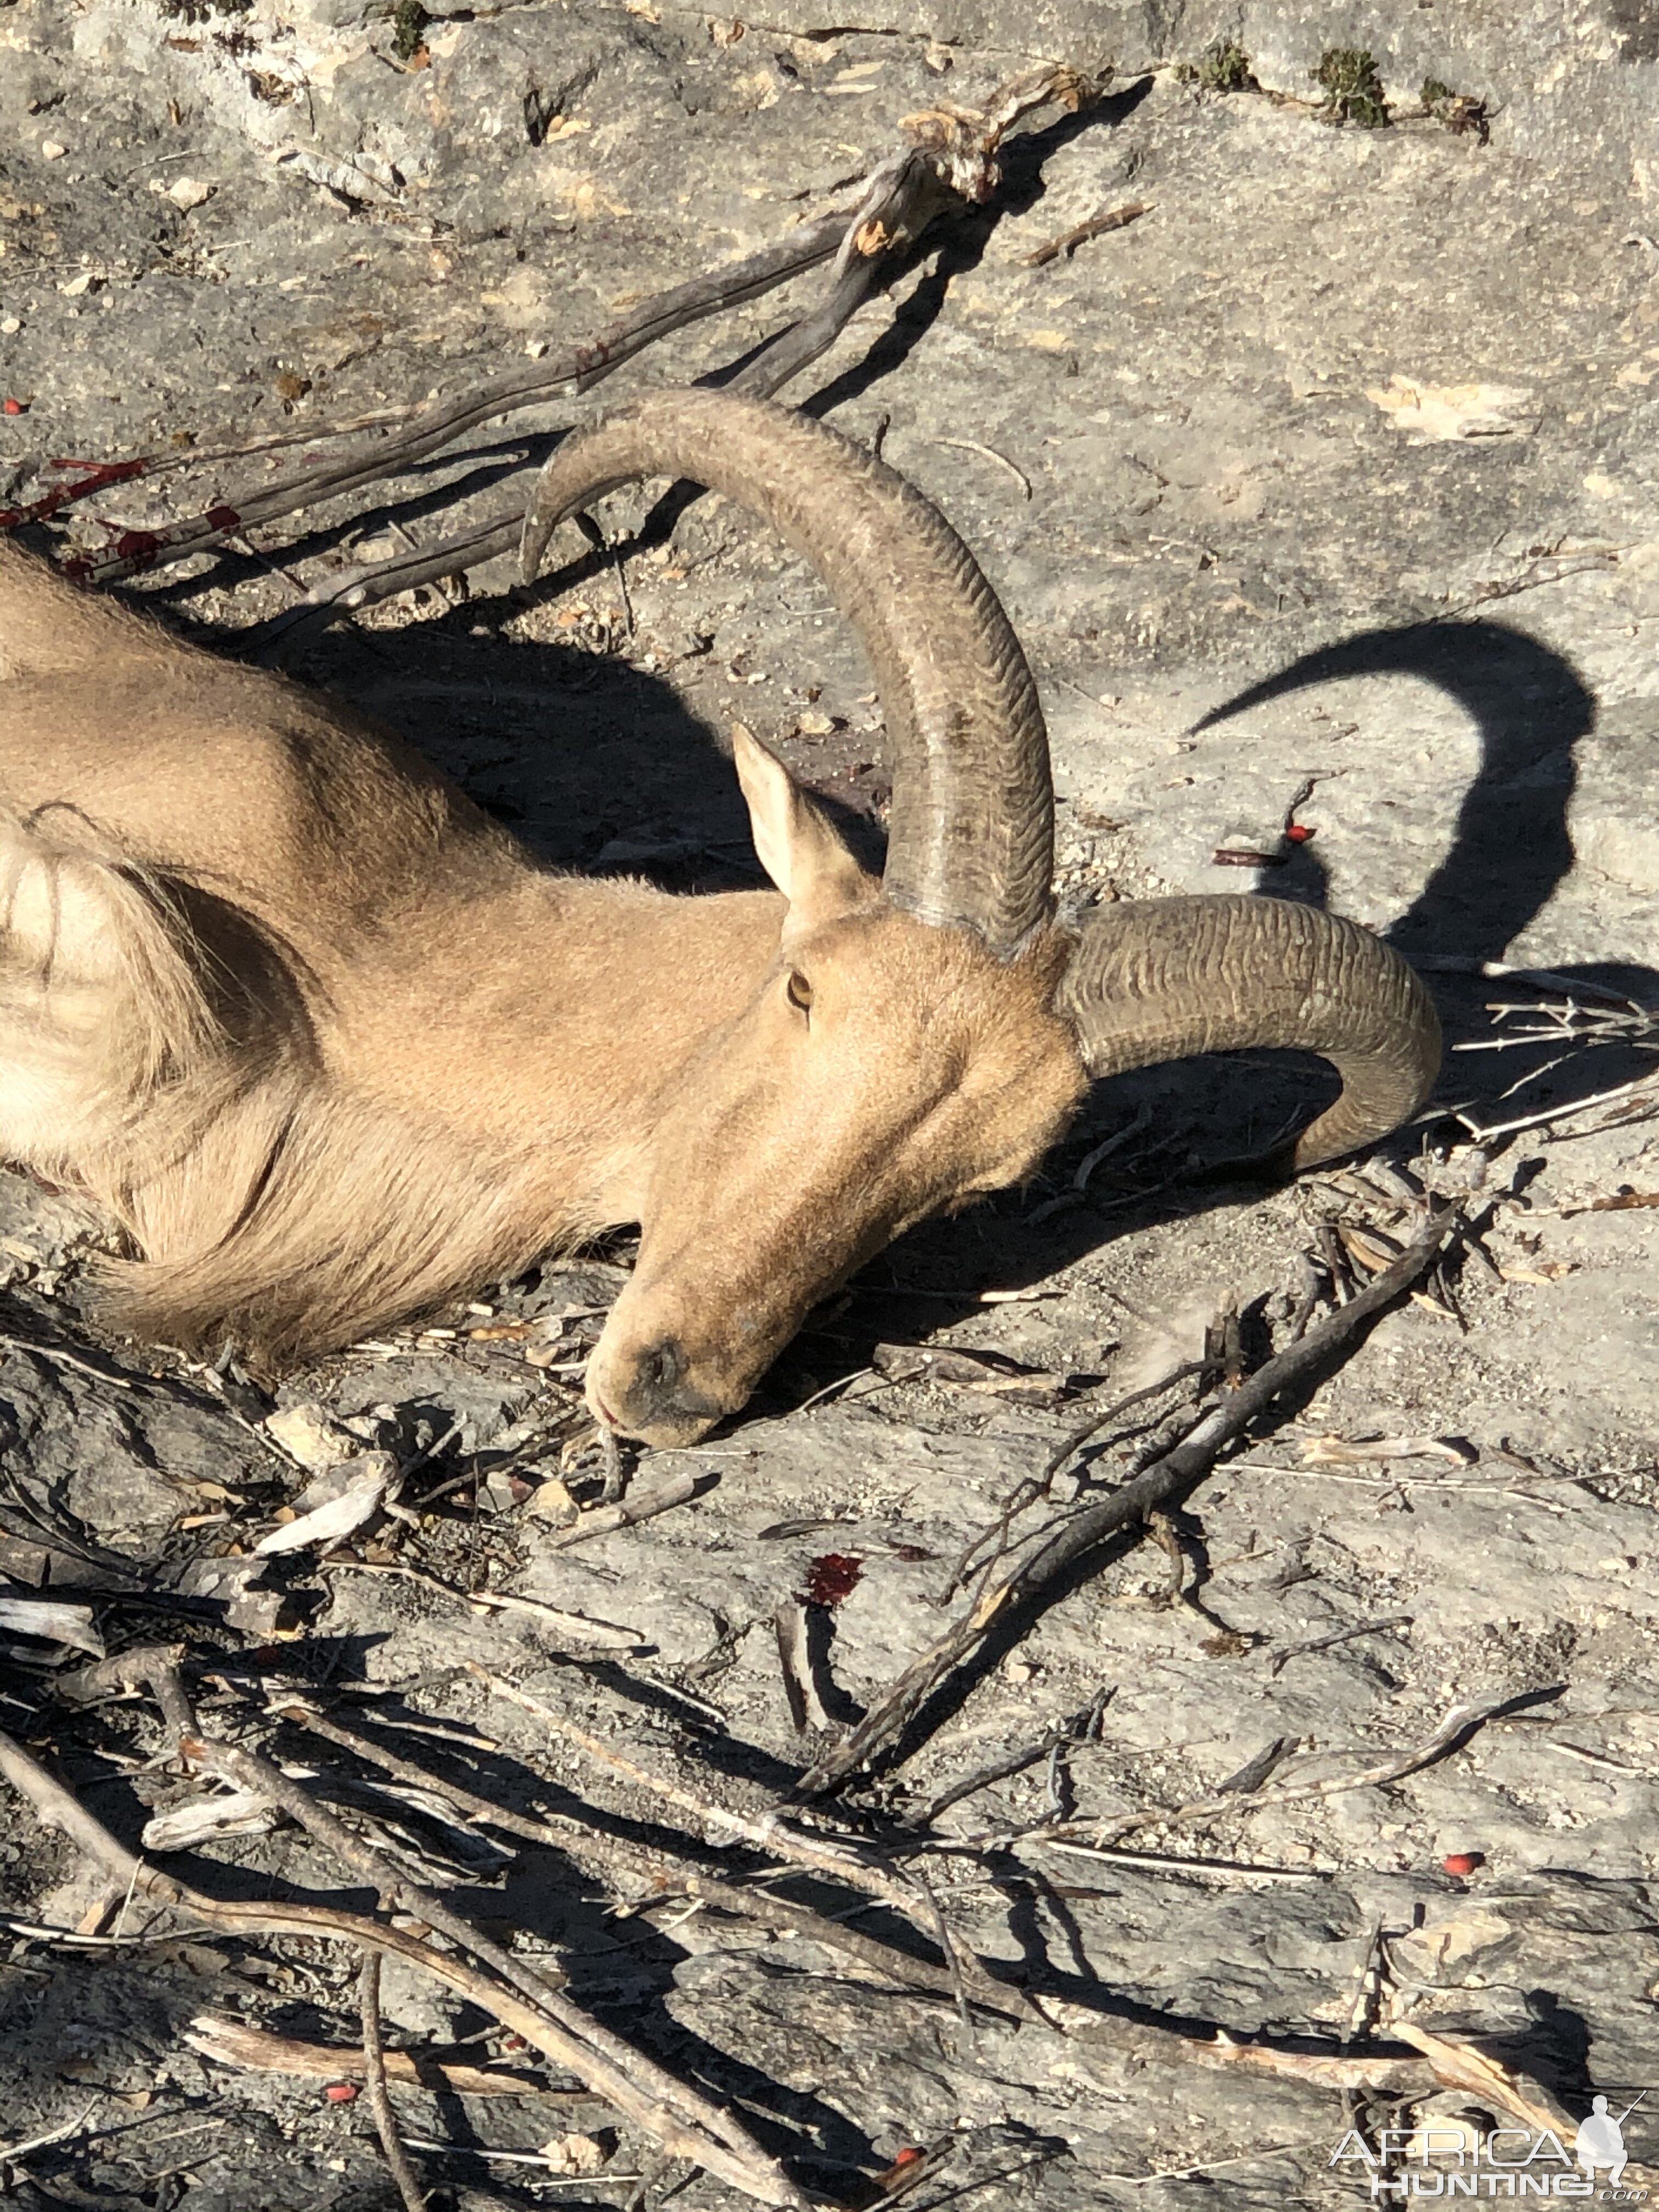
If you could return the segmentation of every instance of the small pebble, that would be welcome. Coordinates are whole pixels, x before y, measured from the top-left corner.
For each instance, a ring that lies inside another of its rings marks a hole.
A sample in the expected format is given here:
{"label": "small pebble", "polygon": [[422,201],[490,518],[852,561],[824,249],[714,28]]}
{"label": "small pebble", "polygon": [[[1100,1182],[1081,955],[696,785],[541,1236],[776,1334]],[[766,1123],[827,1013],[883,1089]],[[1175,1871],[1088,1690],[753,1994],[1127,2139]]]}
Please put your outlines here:
{"label": "small pebble", "polygon": [[63,144],[54,140],[48,139],[42,142],[40,150],[42,160],[51,161],[64,158],[69,149]]}

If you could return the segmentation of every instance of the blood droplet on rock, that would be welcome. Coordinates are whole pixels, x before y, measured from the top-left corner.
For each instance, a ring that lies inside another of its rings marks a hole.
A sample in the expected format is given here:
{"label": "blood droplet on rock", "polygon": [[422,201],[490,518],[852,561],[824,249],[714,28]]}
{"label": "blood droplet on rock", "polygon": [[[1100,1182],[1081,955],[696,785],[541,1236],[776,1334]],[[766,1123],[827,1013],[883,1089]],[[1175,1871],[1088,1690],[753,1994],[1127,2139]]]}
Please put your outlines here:
{"label": "blood droplet on rock", "polygon": [[1457,1877],[1467,1877],[1486,1863],[1485,1854],[1478,1851],[1463,1851],[1445,1855],[1442,1863],[1443,1870],[1449,1875]]}
{"label": "blood droplet on rock", "polygon": [[851,1595],[861,1578],[864,1562],[858,1557],[829,1553],[811,1561],[801,1602],[829,1610],[835,1610]]}

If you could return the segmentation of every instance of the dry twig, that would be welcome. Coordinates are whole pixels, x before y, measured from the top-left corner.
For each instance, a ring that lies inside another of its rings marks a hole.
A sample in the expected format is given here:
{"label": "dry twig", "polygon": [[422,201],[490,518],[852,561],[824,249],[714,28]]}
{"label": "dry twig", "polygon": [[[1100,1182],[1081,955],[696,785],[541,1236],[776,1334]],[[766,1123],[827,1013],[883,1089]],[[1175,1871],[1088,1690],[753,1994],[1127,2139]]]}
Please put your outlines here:
{"label": "dry twig", "polygon": [[1153,204],[1133,202],[1100,211],[1042,245],[1026,257],[1026,265],[1035,267],[1045,265],[1064,254],[1069,258],[1081,244],[1130,224],[1151,210]]}
{"label": "dry twig", "polygon": [[[693,324],[761,296],[833,257],[830,286],[823,301],[767,344],[735,380],[738,388],[763,396],[775,392],[828,349],[860,307],[892,277],[939,214],[989,200],[1000,181],[999,148],[1013,124],[1036,108],[1058,103],[1075,108],[1098,97],[1102,86],[1071,70],[1048,66],[1013,81],[981,111],[941,108],[904,118],[905,145],[872,172],[854,207],[833,213],[737,264],[673,289],[590,337],[473,387],[463,396],[362,416],[334,430],[322,425],[307,439],[311,446],[356,437],[279,477],[236,492],[199,514],[155,528],[119,531],[107,555],[72,562],[73,571],[98,585],[167,567],[246,536],[249,531],[414,469],[484,423],[542,404],[563,390],[583,394],[647,348]],[[391,561],[337,574],[270,623],[255,626],[243,643],[261,647],[295,623],[358,609],[510,550],[520,535],[522,504],[424,549],[411,547]],[[126,477],[148,475],[156,464],[148,459],[112,465]]]}
{"label": "dry twig", "polygon": [[[185,1909],[216,1925],[246,1932],[323,1934],[409,1958],[464,1995],[592,2089],[665,2147],[704,2166],[711,2174],[767,2204],[796,2206],[803,2201],[782,2172],[736,2121],[566,2000],[545,1977],[482,1934],[438,1896],[360,1839],[333,1814],[259,1754],[205,1737],[195,1722],[169,1650],[154,1646],[148,1652],[123,1654],[127,1680],[142,1681],[167,1708],[176,1750],[199,1767],[278,1805],[379,1894],[481,1961],[484,1972],[398,1926],[310,1903],[250,1905],[212,1899],[151,1869],[122,1845],[21,1747],[0,1736],[0,1771],[38,1811],[133,1892]],[[107,1682],[116,1666],[106,1662],[100,1673]]]}
{"label": "dry twig", "polygon": [[562,1549],[653,1518],[692,1499],[714,1479],[707,1472],[695,1469],[675,1474],[652,1488],[585,1510],[572,1525],[543,1539],[544,1549]]}
{"label": "dry twig", "polygon": [[981,1642],[993,1626],[1040,1595],[1077,1561],[1124,1529],[1144,1526],[1152,1510],[1182,1494],[1210,1471],[1222,1450],[1284,1391],[1311,1379],[1357,1340],[1363,1324],[1406,1291],[1433,1265],[1458,1223],[1455,1208],[1435,1212],[1401,1257],[1340,1309],[1263,1366],[1200,1419],[1183,1439],[1111,1494],[1071,1515],[1040,1539],[1018,1566],[993,1581],[995,1559],[988,1564],[973,1605],[871,1705],[863,1721],[803,1778],[797,1793],[803,1798],[821,1796],[838,1787],[903,1733],[927,1699]]}
{"label": "dry twig", "polygon": [[[362,2080],[367,2063],[362,2049],[321,2045],[267,2033],[239,2018],[204,2013],[192,2019],[182,2032],[185,2043],[213,2063],[243,2069],[328,2082]],[[382,2053],[385,2078],[414,2087],[440,2088],[452,2094],[532,2096],[568,2103],[592,2101],[588,2092],[553,2089],[529,2075],[483,2069],[443,2055],[391,2051]]]}
{"label": "dry twig", "polygon": [[425,2198],[401,2140],[388,2094],[386,2057],[381,2034],[380,2004],[381,1954],[376,1949],[364,1948],[360,1978],[360,2007],[366,2096],[387,2164],[407,2212],[424,2212]]}
{"label": "dry twig", "polygon": [[[1395,1783],[1440,1760],[1459,1749],[1488,1721],[1556,1693],[1550,1688],[1453,1705],[1428,1739],[1354,1770],[1302,1782],[1274,1783],[1255,1790],[1228,1790],[1172,1808],[1145,1808],[1106,1820],[1068,1825],[1064,1834],[1079,1833],[1101,1842],[1110,1841],[1151,1824],[1179,1827],[1244,1812]],[[1061,1830],[1032,1831],[1029,1839],[1042,1840]]]}

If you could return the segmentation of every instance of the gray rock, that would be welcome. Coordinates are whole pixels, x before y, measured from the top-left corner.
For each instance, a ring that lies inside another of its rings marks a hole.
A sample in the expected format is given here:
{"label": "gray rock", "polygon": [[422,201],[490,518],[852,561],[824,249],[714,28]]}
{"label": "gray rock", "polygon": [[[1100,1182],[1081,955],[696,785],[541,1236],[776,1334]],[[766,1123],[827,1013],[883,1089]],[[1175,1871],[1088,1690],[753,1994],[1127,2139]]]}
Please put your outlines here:
{"label": "gray rock", "polygon": [[1566,816],[1575,856],[1583,866],[1621,886],[1645,894],[1659,893],[1659,702],[1637,702],[1608,708],[1593,733],[1576,748],[1577,784]]}

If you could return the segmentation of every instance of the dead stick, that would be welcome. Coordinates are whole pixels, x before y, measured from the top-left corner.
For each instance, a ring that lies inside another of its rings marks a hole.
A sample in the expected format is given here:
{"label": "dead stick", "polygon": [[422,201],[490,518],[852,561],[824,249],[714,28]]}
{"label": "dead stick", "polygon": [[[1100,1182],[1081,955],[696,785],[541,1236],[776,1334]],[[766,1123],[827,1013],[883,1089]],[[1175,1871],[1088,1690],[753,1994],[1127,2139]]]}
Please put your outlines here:
{"label": "dead stick", "polygon": [[[101,585],[216,547],[252,527],[407,470],[484,422],[544,401],[564,386],[585,392],[646,347],[699,319],[763,295],[835,253],[831,301],[772,343],[750,367],[747,390],[774,390],[820,355],[878,282],[873,271],[895,268],[940,210],[988,200],[1000,180],[997,151],[1012,125],[1036,108],[1057,103],[1075,109],[1098,96],[1102,86],[1066,68],[1049,66],[1025,75],[1002,88],[984,110],[938,131],[940,118],[926,113],[904,119],[909,143],[872,171],[857,206],[825,217],[742,262],[662,294],[629,317],[551,359],[477,386],[463,400],[428,404],[412,411],[411,428],[397,436],[374,439],[185,520],[146,533],[143,550],[128,558],[88,562],[82,574]],[[400,572],[396,591],[428,578]],[[495,532],[484,525],[477,542],[487,544]]]}
{"label": "dead stick", "polygon": [[1151,210],[1152,203],[1128,203],[1109,210],[1103,210],[1050,240],[1026,257],[1026,266],[1044,266],[1064,253],[1069,257],[1079,245],[1131,223]]}
{"label": "dead stick", "polygon": [[85,573],[91,583],[108,584],[138,572],[167,567],[255,526],[407,470],[485,422],[547,401],[568,385],[586,390],[650,344],[698,321],[765,294],[836,252],[849,216],[836,213],[804,228],[754,256],[658,295],[632,314],[547,360],[476,386],[463,399],[426,403],[413,410],[411,428],[397,436],[378,438],[216,505],[213,509],[149,533],[158,543],[153,554],[93,562]]}
{"label": "dead stick", "polygon": [[[325,2082],[360,2080],[365,2071],[365,2058],[362,2049],[311,2043],[265,2032],[237,2017],[203,2013],[193,2017],[181,2032],[186,2045],[217,2064]],[[528,2096],[568,2104],[593,2102],[587,2090],[556,2089],[530,2075],[489,2069],[425,2051],[416,2054],[396,2050],[382,2052],[386,2079],[414,2087],[438,2087],[454,2094]]]}
{"label": "dead stick", "polygon": [[[634,1784],[690,1813],[708,1826],[722,1826],[774,1858],[789,1862],[859,1890],[890,1906],[915,1927],[927,1904],[916,1885],[829,1840],[807,1836],[781,1820],[781,1808],[774,1807],[761,1819],[730,1811],[647,1771],[534,1698],[471,1661],[468,1668],[494,1691],[538,1717],[543,1723]],[[1018,1994],[996,1978],[973,1954],[954,1954],[970,1997],[993,2009],[1008,2011]]]}
{"label": "dead stick", "polygon": [[764,2154],[744,2130],[639,2051],[558,1996],[552,1984],[450,1909],[441,1895],[412,1879],[390,1858],[366,1844],[307,1790],[259,1754],[203,1735],[168,1646],[136,1648],[95,1671],[101,1681],[125,1665],[125,1677],[149,1686],[169,1719],[178,1716],[174,1749],[193,1763],[278,1807],[380,1893],[471,1952],[509,1985],[623,2073],[643,2078],[654,2099],[696,2128],[706,2129],[740,2155],[764,2160]]}
{"label": "dead stick", "polygon": [[1437,1212],[1400,1259],[1347,1304],[1263,1366],[1200,1419],[1186,1437],[1110,1495],[1067,1518],[1012,1571],[984,1588],[958,1621],[906,1669],[837,1746],[802,1779],[796,1798],[819,1796],[837,1787],[903,1733],[925,1701],[982,1640],[994,1623],[1038,1595],[1078,1560],[1125,1528],[1145,1525],[1151,1511],[1179,1496],[1209,1473],[1220,1452],[1283,1392],[1317,1375],[1332,1358],[1354,1343],[1364,1322],[1408,1290],[1431,1265],[1458,1224],[1455,1207]]}
{"label": "dead stick", "polygon": [[[672,1885],[641,1902],[655,1905],[681,1895],[699,1899],[720,1911],[787,1930],[855,1962],[891,1983],[911,1985],[951,2002],[966,1985],[972,2004],[1037,2027],[1054,2027],[1047,2014],[1018,1988],[995,1979],[986,1962],[956,1942],[956,1971],[903,1952],[759,1885],[750,1887],[676,1867]],[[1184,2034],[1154,2022],[1103,2014],[1084,2022],[1073,2015],[1065,2032],[1089,2043],[1122,2050],[1140,2063],[1294,2075],[1328,2086],[1347,2086],[1397,2094],[1427,2092],[1434,2078],[1420,2063],[1382,2055],[1340,2057],[1286,2051],[1270,2044],[1235,2042],[1220,2031],[1210,2037]],[[592,1830],[572,1814],[538,1818],[499,1808],[445,1778],[440,1778],[301,1705],[282,1706],[281,1717],[313,1731],[405,1781],[430,1790],[485,1825],[570,1852],[628,1863],[640,1876],[660,1883],[667,1854]],[[915,1900],[904,1916],[914,1928]],[[317,2053],[327,2074],[330,2053]]]}
{"label": "dead stick", "polygon": [[700,1483],[708,1480],[707,1474],[693,1471],[677,1474],[653,1488],[587,1510],[569,1528],[558,1531],[545,1545],[546,1549],[557,1551],[653,1518],[694,1498]]}
{"label": "dead stick", "polygon": [[1258,1790],[1226,1792],[1170,1810],[1148,1809],[1089,1825],[1089,1833],[1105,1840],[1150,1822],[1183,1824],[1298,1801],[1328,1796],[1358,1788],[1382,1786],[1401,1780],[1450,1754],[1490,1720],[1522,1705],[1553,1694],[1547,1687],[1453,1706],[1428,1740],[1350,1772],[1308,1781],[1270,1784]]}
{"label": "dead stick", "polygon": [[562,1998],[546,1979],[453,1911],[438,1893],[410,1878],[386,1856],[362,1842],[335,1815],[264,1758],[245,1748],[198,1738],[187,1739],[184,1749],[195,1764],[279,1806],[343,1863],[398,1905],[471,1951],[499,1977],[616,2066],[641,2079],[659,2101],[743,2155],[762,2160],[765,2154],[741,2127],[639,2051]]}
{"label": "dead stick", "polygon": [[[770,397],[826,351],[859,309],[885,283],[945,200],[930,168],[913,157],[878,170],[862,207],[847,226],[842,251],[861,237],[878,236],[880,246],[870,252],[854,252],[820,307],[774,339],[734,380],[734,387],[758,398]],[[439,542],[374,563],[339,571],[313,586],[301,599],[263,623],[251,626],[238,641],[242,652],[261,653],[296,630],[309,631],[340,613],[356,612],[393,595],[490,560],[517,547],[524,523],[523,501]],[[598,372],[584,380],[583,391],[597,380]]]}
{"label": "dead stick", "polygon": [[380,1953],[365,1948],[360,1978],[360,2003],[366,2095],[387,2163],[407,2212],[424,2212],[426,2197],[417,2180],[399,2135],[387,2087],[385,2053],[380,2028]]}
{"label": "dead stick", "polygon": [[343,1940],[395,1952],[483,2010],[562,2069],[578,2076],[598,2095],[678,2157],[702,2165],[714,2177],[766,2204],[805,2212],[805,2199],[765,2154],[742,2156],[672,2107],[654,2102],[626,2073],[511,1988],[402,1929],[329,1907],[302,1904],[252,1905],[211,1898],[153,1869],[121,1845],[72,1795],[13,1740],[0,1734],[0,1773],[32,1804],[41,1819],[63,1832],[119,1881],[166,1905],[183,1909],[210,1926],[247,1937],[280,1935]]}
{"label": "dead stick", "polygon": [[768,1853],[832,1878],[908,1911],[917,1902],[889,1872],[830,1839],[807,1837],[783,1822],[781,1808],[773,1807],[760,1817],[729,1809],[652,1773],[538,1699],[472,1660],[466,1668],[494,1693],[519,1706],[555,1733],[629,1782],[712,1826],[722,1829]]}
{"label": "dead stick", "polygon": [[[584,393],[648,346],[690,325],[769,292],[836,253],[844,258],[856,237],[879,238],[864,255],[915,242],[908,216],[918,199],[917,165],[926,167],[933,190],[926,220],[952,197],[911,149],[872,171],[856,208],[830,215],[723,271],[699,277],[654,298],[633,314],[548,360],[489,381],[459,400],[428,403],[415,410],[410,428],[393,436],[378,438],[218,504],[204,514],[149,533],[142,553],[88,562],[86,580],[101,585],[177,562],[261,525],[408,470],[489,420],[542,403],[566,386]],[[810,349],[783,374],[792,374],[816,355]]]}

